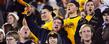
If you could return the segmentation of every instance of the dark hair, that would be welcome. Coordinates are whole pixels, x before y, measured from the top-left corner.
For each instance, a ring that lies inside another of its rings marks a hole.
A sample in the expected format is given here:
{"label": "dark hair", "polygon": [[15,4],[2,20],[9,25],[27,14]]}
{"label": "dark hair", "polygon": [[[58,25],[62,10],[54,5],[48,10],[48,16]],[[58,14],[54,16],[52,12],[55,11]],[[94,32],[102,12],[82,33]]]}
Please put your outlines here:
{"label": "dark hair", "polygon": [[50,33],[49,33],[48,37],[58,38],[56,37],[58,37],[57,33],[52,33],[54,32]]}
{"label": "dark hair", "polygon": [[78,10],[80,6],[78,2],[76,1],[72,1],[69,3],[72,3],[76,5],[77,8],[78,6]]}
{"label": "dark hair", "polygon": [[106,8],[102,13],[102,15],[105,15],[106,12],[109,16],[109,8]]}
{"label": "dark hair", "polygon": [[53,7],[49,5],[44,5],[43,9],[46,9],[50,11],[53,11]]}
{"label": "dark hair", "polygon": [[9,36],[13,37],[16,41],[18,41],[20,36],[19,35],[17,32],[13,31],[9,31],[6,35],[6,37],[11,37]]}
{"label": "dark hair", "polygon": [[50,44],[49,41],[49,37],[57,38],[57,42],[58,40],[57,44],[62,44],[62,41],[60,36],[57,32],[51,31],[48,35],[47,40],[48,44]]}
{"label": "dark hair", "polygon": [[[83,24],[80,28],[79,33],[82,33],[82,29],[85,27],[89,27],[91,31],[91,33],[95,33],[95,31],[92,25],[88,24]],[[92,35],[92,37],[93,37],[93,36]]]}
{"label": "dark hair", "polygon": [[64,22],[62,18],[58,17],[54,17],[53,20],[59,19],[61,22],[63,26]]}
{"label": "dark hair", "polygon": [[56,16],[56,15],[53,11],[53,7],[49,5],[44,5],[43,9],[46,9],[50,11],[51,13],[52,11],[52,17]]}
{"label": "dark hair", "polygon": [[[88,0],[85,4],[85,9],[86,9],[86,6],[88,2],[93,2],[93,4],[95,3],[91,0]],[[85,14],[88,14],[86,10],[85,11]],[[89,15],[92,15],[96,12],[94,12]],[[95,6],[95,5],[94,4],[94,6]]]}
{"label": "dark hair", "polygon": [[5,31],[5,35],[8,31],[17,31],[16,28],[15,30],[11,24],[5,24],[3,27]]}
{"label": "dark hair", "polygon": [[94,1],[91,0],[89,0],[85,3],[92,2]]}

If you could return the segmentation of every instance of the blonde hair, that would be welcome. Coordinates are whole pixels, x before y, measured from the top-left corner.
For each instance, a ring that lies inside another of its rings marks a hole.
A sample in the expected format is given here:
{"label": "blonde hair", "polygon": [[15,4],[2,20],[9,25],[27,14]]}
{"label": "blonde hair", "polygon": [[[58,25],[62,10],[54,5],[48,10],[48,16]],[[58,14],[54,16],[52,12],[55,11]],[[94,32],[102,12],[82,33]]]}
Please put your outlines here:
{"label": "blonde hair", "polygon": [[83,28],[86,27],[90,27],[92,33],[93,31],[93,27],[91,25],[87,24],[83,24],[80,29],[79,32],[80,33],[81,33]]}

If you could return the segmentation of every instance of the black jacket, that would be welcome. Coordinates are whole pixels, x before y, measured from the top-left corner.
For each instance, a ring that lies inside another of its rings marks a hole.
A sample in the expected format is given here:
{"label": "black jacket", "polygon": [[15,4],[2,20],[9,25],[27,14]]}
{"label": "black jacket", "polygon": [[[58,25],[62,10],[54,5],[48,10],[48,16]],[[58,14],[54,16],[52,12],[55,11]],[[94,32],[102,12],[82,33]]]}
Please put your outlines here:
{"label": "black jacket", "polygon": [[105,24],[106,27],[103,29],[103,34],[102,37],[104,41],[105,39],[106,44],[109,44],[109,24]]}
{"label": "black jacket", "polygon": [[[28,20],[28,18],[26,18],[28,26],[29,26],[30,30],[34,35],[38,37],[41,42],[40,44],[47,44],[44,42],[46,42],[48,34],[50,31],[51,30],[44,29],[39,26],[35,24],[31,21]],[[67,37],[67,32],[63,29],[62,29],[58,32],[57,32],[60,36],[62,40],[62,44],[71,44],[71,42]]]}

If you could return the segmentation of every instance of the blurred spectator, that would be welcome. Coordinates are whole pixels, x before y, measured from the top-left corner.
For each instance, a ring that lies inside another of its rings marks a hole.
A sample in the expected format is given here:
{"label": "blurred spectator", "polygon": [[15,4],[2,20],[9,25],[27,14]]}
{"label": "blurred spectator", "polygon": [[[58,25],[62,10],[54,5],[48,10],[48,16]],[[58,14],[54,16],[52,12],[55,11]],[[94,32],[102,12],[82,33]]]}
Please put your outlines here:
{"label": "blurred spectator", "polygon": [[30,39],[29,34],[30,36],[30,31],[28,26],[25,25],[23,26],[22,27],[18,32],[20,36],[20,38],[18,39],[20,39],[18,43],[19,44],[30,44],[35,43]]}
{"label": "blurred spectator", "polygon": [[17,32],[13,31],[9,31],[6,35],[6,43],[9,44],[17,44],[18,41],[20,36],[19,35]]}
{"label": "blurred spectator", "polygon": [[69,0],[61,0],[62,2],[63,7],[67,7],[67,5],[69,2]]}
{"label": "blurred spectator", "polygon": [[[31,32],[30,31],[29,37],[32,41],[33,39],[33,43],[34,42],[37,44],[38,42],[38,38]],[[27,26],[27,23],[25,18],[23,18],[22,24],[23,26]]]}
{"label": "blurred spectator", "polygon": [[79,3],[75,1],[73,2],[68,3],[66,13],[65,18],[72,18],[78,16],[79,10]]}
{"label": "blurred spectator", "polygon": [[52,16],[53,17],[56,15],[53,13],[53,9],[50,5],[46,5],[42,8],[44,9],[41,11],[41,16],[42,20],[46,22],[52,20]]}
{"label": "blurred spectator", "polygon": [[37,3],[37,9],[40,13],[43,8],[43,6],[47,3],[43,0],[38,0]]}
{"label": "blurred spectator", "polygon": [[51,31],[48,35],[47,42],[49,44],[62,44],[62,40],[59,34],[55,32]]}
{"label": "blurred spectator", "polygon": [[16,7],[15,7],[17,0],[6,0],[5,10],[7,10],[4,12],[13,12],[14,11]]}
{"label": "blurred spectator", "polygon": [[2,9],[4,8],[0,8],[0,22],[1,21],[0,25],[0,29],[4,23],[4,15],[3,17],[4,13],[3,15],[3,10],[1,10]]}
{"label": "blurred spectator", "polygon": [[109,8],[109,0],[102,0],[103,4],[108,6]]}
{"label": "blurred spectator", "polygon": [[6,44],[5,38],[5,34],[3,29],[0,29],[0,44]]}
{"label": "blurred spectator", "polygon": [[44,9],[41,11],[41,18],[43,22],[44,20],[44,25],[43,23],[42,28],[50,30],[52,30],[53,21],[53,17],[57,16],[55,14],[54,12],[53,14],[53,9],[50,5],[46,5],[42,8]]}
{"label": "blurred spectator", "polygon": [[[19,23],[21,27],[25,25],[27,26],[27,25],[26,21],[27,20],[30,22],[30,21],[36,25],[40,26],[44,23],[43,22],[41,19],[41,15],[40,14],[33,5],[30,5],[30,9],[27,8],[29,7],[25,7],[25,10],[29,11],[25,14],[24,13],[24,17]],[[33,34],[32,33],[31,31],[30,35],[31,37],[30,38],[34,39],[34,42],[37,43],[38,42],[38,38]],[[26,20],[24,19],[26,18]],[[32,23],[30,23],[30,24],[31,24]]]}
{"label": "blurred spectator", "polygon": [[102,7],[105,8],[101,5],[103,5],[101,1],[102,0],[91,0],[93,1],[95,5],[94,10],[94,14],[89,23],[90,24],[94,27],[95,31],[94,36],[95,41],[96,39],[96,44],[104,44],[102,37],[102,33],[101,35],[102,31],[102,26],[103,20],[101,12],[103,11],[102,8]]}
{"label": "blurred spectator", "polygon": [[[63,21],[61,18],[57,17],[56,16],[53,20],[53,26],[52,24],[53,31],[57,32],[60,36],[62,40],[62,44],[71,44],[70,40],[67,38],[67,33],[63,28],[62,26],[64,22]],[[39,36],[38,37],[41,42],[39,43],[44,44],[45,44],[45,43],[47,39],[48,33],[51,31],[46,29],[41,28],[34,24],[35,23],[29,22],[28,24],[28,20],[27,22],[29,27],[32,27],[30,29],[33,34],[35,34],[35,36]],[[31,23],[33,24],[31,26],[30,23]]]}
{"label": "blurred spectator", "polygon": [[[104,8],[108,8],[107,4],[106,6],[105,3],[106,5],[105,0],[91,0],[94,2],[95,6],[95,10],[98,9],[100,9],[100,12],[102,12],[106,9]],[[107,1],[108,3],[108,0]],[[103,1],[104,1],[104,2],[103,3]]]}
{"label": "blurred spectator", "polygon": [[84,9],[83,13],[84,11],[82,19],[83,17],[89,22],[90,22],[94,15],[94,11],[95,7],[93,1],[87,1],[84,5]]}
{"label": "blurred spectator", "polygon": [[13,28],[11,24],[4,24],[3,27],[2,27],[5,33],[5,34],[10,31],[17,31],[17,30]]}
{"label": "blurred spectator", "polygon": [[0,24],[0,29],[4,23],[5,19],[4,21],[4,15],[5,11],[4,10],[5,6],[4,8],[5,2],[5,0],[1,0],[0,3],[0,19],[1,23]]}
{"label": "blurred spectator", "polygon": [[57,6],[57,1],[55,0],[49,0],[48,3],[49,5],[53,7],[53,10],[55,8],[59,8],[58,4]]}
{"label": "blurred spectator", "polygon": [[79,19],[80,21],[81,16],[79,16],[79,3],[74,1],[75,2],[72,2],[68,3],[66,12],[67,12],[65,16],[64,23],[64,27],[68,34],[68,38],[71,40],[72,44],[75,44],[75,38],[74,38],[76,31],[78,23]]}
{"label": "blurred spectator", "polygon": [[103,13],[103,17],[104,23],[103,24],[103,28],[105,28],[105,25],[109,23],[108,21],[109,9],[109,8],[107,8],[103,11],[102,15]]}
{"label": "blurred spectator", "polygon": [[102,37],[106,44],[109,44],[109,35],[108,37],[109,33],[109,8],[108,8],[104,10],[102,14],[103,14],[104,23],[103,24],[103,28]]}
{"label": "blurred spectator", "polygon": [[81,37],[81,43],[79,44],[95,44],[92,38],[93,38],[94,30],[91,26],[87,24],[83,24],[80,29],[79,33]]}
{"label": "blurred spectator", "polygon": [[12,28],[17,28],[17,23],[19,19],[19,17],[18,17],[16,12],[9,12],[8,16],[7,17],[7,22],[6,23],[10,24],[14,27]]}

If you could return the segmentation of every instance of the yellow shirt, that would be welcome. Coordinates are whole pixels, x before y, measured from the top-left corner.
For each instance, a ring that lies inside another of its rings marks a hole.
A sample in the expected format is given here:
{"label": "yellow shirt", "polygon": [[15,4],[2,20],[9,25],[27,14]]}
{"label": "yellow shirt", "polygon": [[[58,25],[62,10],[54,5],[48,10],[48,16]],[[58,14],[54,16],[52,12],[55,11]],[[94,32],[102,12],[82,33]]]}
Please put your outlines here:
{"label": "yellow shirt", "polygon": [[53,23],[52,19],[51,21],[45,23],[41,28],[47,29],[48,30],[52,30]]}
{"label": "yellow shirt", "polygon": [[76,0],[79,4],[80,5],[79,9],[80,11],[84,9],[84,4],[89,0]]}
{"label": "yellow shirt", "polygon": [[90,15],[86,15],[86,20],[87,18],[88,22],[91,20],[92,16]]}
{"label": "yellow shirt", "polygon": [[78,21],[79,21],[81,17],[79,16],[76,17],[71,19],[70,18],[64,19],[64,27],[68,34],[68,36],[67,37],[71,40],[72,44],[75,44],[75,40],[74,37],[78,23]]}
{"label": "yellow shirt", "polygon": [[33,43],[38,44],[38,40],[40,40],[31,32],[29,36],[30,36],[30,38],[35,42]]}

